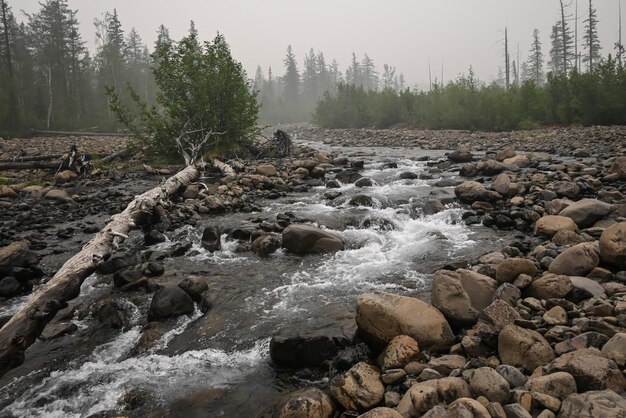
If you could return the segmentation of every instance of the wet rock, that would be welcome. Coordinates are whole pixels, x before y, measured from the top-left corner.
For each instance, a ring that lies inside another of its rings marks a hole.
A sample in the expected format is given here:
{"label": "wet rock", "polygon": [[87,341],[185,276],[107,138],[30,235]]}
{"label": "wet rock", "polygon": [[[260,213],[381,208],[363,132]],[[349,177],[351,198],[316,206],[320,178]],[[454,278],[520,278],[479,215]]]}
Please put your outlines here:
{"label": "wet rock", "polygon": [[584,393],[571,395],[563,401],[558,417],[561,418],[595,418],[599,417],[616,418],[623,418],[626,414],[626,399],[618,395],[613,390],[604,390],[602,391],[591,391]]}
{"label": "wet rock", "polygon": [[330,396],[318,388],[310,387],[291,392],[285,395],[277,402],[271,415],[274,418],[296,418],[300,417],[331,418],[335,413],[334,403]]}
{"label": "wet rock", "polygon": [[344,184],[349,184],[353,183],[362,177],[362,175],[355,171],[351,170],[345,170],[338,173],[336,173],[335,178],[338,182],[339,181]]}
{"label": "wet rock", "polygon": [[537,235],[542,235],[551,238],[559,231],[577,231],[578,228],[575,222],[569,217],[553,215],[546,215],[538,220],[535,224],[534,233]]}
{"label": "wet rock", "polygon": [[399,368],[403,368],[404,366],[418,357],[420,352],[417,341],[409,336],[403,335],[398,335],[392,339],[383,351],[378,358],[378,363],[384,371],[385,370]]}
{"label": "wet rock", "polygon": [[105,302],[100,305],[97,312],[97,317],[100,322],[105,326],[109,326],[116,329],[122,329],[126,325],[127,321],[127,317],[125,312],[123,306],[115,301],[108,301],[110,302]]}
{"label": "wet rock", "polygon": [[483,396],[493,402],[504,403],[508,397],[510,388],[508,381],[501,376],[500,374],[490,367],[481,367],[477,369],[468,370],[463,373],[464,378],[468,381],[471,391],[474,396]]}
{"label": "wet rock", "polygon": [[549,272],[560,275],[577,276],[584,276],[590,272],[599,265],[599,257],[593,244],[583,243],[572,247],[559,254],[549,266]]}
{"label": "wet rock", "polygon": [[150,246],[159,243],[165,242],[166,238],[164,234],[155,229],[153,229],[149,231],[144,235],[144,242],[146,246]]}
{"label": "wet rock", "polygon": [[359,179],[354,183],[356,187],[361,187],[359,188],[366,187],[370,187],[374,185],[372,179],[364,177],[363,177]]}
{"label": "wet rock", "polygon": [[594,199],[583,199],[574,203],[573,203],[561,211],[559,215],[571,218],[576,223],[579,228],[585,228],[592,225],[615,210],[613,206],[604,202]]}
{"label": "wet rock", "polygon": [[498,266],[496,272],[496,280],[501,283],[508,282],[512,282],[521,274],[526,274],[532,277],[537,273],[537,268],[531,260],[520,258],[509,258],[502,261]]}
{"label": "wet rock", "polygon": [[603,346],[601,351],[604,356],[616,362],[618,366],[622,367],[626,366],[626,333],[617,333]]}
{"label": "wet rock", "polygon": [[527,370],[533,370],[537,367],[545,365],[554,359],[554,353],[549,343],[542,335],[535,331],[527,329],[514,325],[507,325],[500,333],[498,339],[498,353],[503,364],[507,364],[517,367],[522,367]]}
{"label": "wet rock", "polygon": [[367,195],[361,194],[357,194],[350,199],[349,204],[353,206],[361,206],[372,207],[376,206],[376,204],[375,200],[371,197]]}
{"label": "wet rock", "polygon": [[394,409],[386,407],[379,407],[373,409],[369,411],[364,414],[358,416],[358,418],[404,418],[401,414]]}
{"label": "wet rock", "polygon": [[577,386],[574,378],[570,373],[564,372],[558,372],[541,376],[531,377],[525,385],[526,390],[545,394],[556,398],[562,400],[572,394],[577,392]]}
{"label": "wet rock", "polygon": [[152,322],[146,325],[142,330],[142,333],[139,339],[135,345],[131,350],[129,354],[135,356],[146,352],[150,348],[165,334],[165,330],[160,327],[162,326],[158,323]]}
{"label": "wet rock", "polygon": [[184,290],[177,286],[165,286],[158,290],[153,296],[148,312],[148,320],[162,320],[182,315],[194,313],[194,304],[193,300]]}
{"label": "wet rock", "polygon": [[476,400],[469,398],[460,398],[450,404],[448,407],[446,418],[492,418],[485,406]]}
{"label": "wet rock", "polygon": [[496,192],[486,190],[483,184],[475,181],[466,181],[455,187],[455,194],[462,202],[471,203],[478,201],[494,202],[502,197]]}
{"label": "wet rock", "polygon": [[400,179],[411,180],[419,178],[417,177],[419,176],[415,173],[411,172],[401,172],[399,176]]}
{"label": "wet rock", "polygon": [[600,248],[600,254],[603,261],[626,271],[626,222],[622,222],[605,229],[600,238],[599,244]]}
{"label": "wet rock", "polygon": [[43,340],[50,340],[75,332],[78,328],[77,324],[70,322],[50,322],[44,329],[42,333],[39,338]]}
{"label": "wet rock", "polygon": [[337,180],[329,180],[329,181],[325,183],[325,187],[328,188],[340,188],[341,186]]}
{"label": "wet rock", "polygon": [[270,234],[255,239],[252,243],[251,248],[254,253],[261,257],[266,257],[273,253],[282,246],[278,237]]}
{"label": "wet rock", "polygon": [[419,417],[424,413],[439,403],[439,398],[436,388],[423,384],[418,383],[414,385],[405,393],[396,409],[404,418],[415,417]]}
{"label": "wet rock", "polygon": [[473,161],[473,156],[468,147],[462,147],[457,150],[452,152],[447,155],[447,159],[455,163],[465,163]]}
{"label": "wet rock", "polygon": [[336,356],[340,349],[349,345],[354,334],[354,329],[350,326],[343,327],[339,326],[319,331],[307,332],[305,329],[289,331],[284,331],[277,335],[273,336],[270,342],[270,355],[273,362],[280,367],[300,368],[305,367],[320,367]]}
{"label": "wet rock", "polygon": [[591,349],[583,349],[564,354],[550,363],[546,368],[547,373],[553,373],[559,371],[570,373],[574,378],[579,391],[600,390],[609,389],[620,392],[626,389],[626,379],[613,360],[603,357],[598,351]]}
{"label": "wet rock", "polygon": [[463,324],[474,323],[478,318],[479,312],[490,304],[497,287],[497,283],[494,279],[472,271],[463,269],[460,269],[454,272],[445,270],[438,270],[434,276],[432,286],[432,304],[444,314],[450,321]]}
{"label": "wet rock", "polygon": [[383,399],[385,389],[380,379],[380,372],[378,368],[363,362],[358,363],[345,373],[334,378],[331,382],[331,391],[334,398],[345,408],[351,410],[360,410],[367,409],[379,404]]}
{"label": "wet rock", "polygon": [[201,242],[203,248],[210,252],[214,252],[221,249],[221,232],[219,226],[211,225],[204,228],[202,235]]}
{"label": "wet rock", "polygon": [[283,230],[282,235],[282,246],[287,250],[296,254],[319,253],[332,252],[344,250],[344,243],[342,239],[331,233],[309,225],[297,224],[292,224]]}
{"label": "wet rock", "polygon": [[534,297],[538,299],[564,298],[573,288],[570,278],[568,276],[564,275],[547,274],[531,282],[526,291],[527,296]]}
{"label": "wet rock", "polygon": [[191,297],[194,302],[200,303],[203,297],[203,295],[208,289],[208,284],[206,280],[202,278],[198,277],[190,277],[182,279],[178,284],[178,287],[184,291]]}
{"label": "wet rock", "polygon": [[0,280],[0,297],[11,298],[19,294],[22,288],[22,284],[13,276],[6,276]]}
{"label": "wet rock", "polygon": [[373,343],[379,345],[385,344],[398,335],[407,335],[418,341],[420,348],[436,352],[446,350],[451,346],[454,340],[454,336],[450,327],[442,313],[433,306],[414,298],[383,292],[374,292],[360,295],[357,299],[357,308],[356,321],[360,331]]}

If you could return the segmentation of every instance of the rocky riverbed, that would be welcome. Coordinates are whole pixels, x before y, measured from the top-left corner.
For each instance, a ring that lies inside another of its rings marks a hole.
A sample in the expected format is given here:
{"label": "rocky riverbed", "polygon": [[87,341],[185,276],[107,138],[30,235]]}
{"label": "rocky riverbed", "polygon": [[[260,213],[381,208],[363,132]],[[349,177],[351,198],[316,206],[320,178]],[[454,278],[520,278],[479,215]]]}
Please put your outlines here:
{"label": "rocky riverbed", "polygon": [[[626,411],[626,239],[626,127],[571,128],[507,133],[393,130],[323,130],[306,126],[289,127],[299,145],[291,158],[229,161],[238,173],[226,177],[211,171],[156,210],[150,227],[132,235],[123,248],[86,281],[80,296],[57,315],[26,354],[26,362],[0,379],[0,416],[152,416],[403,417],[625,417]],[[110,215],[120,211],[133,196],[160,183],[167,172],[133,166],[103,167],[89,177],[64,179],[37,175],[37,182],[11,174],[16,183],[0,187],[2,214],[0,230],[0,320],[5,322],[33,289],[48,278],[99,229]]]}

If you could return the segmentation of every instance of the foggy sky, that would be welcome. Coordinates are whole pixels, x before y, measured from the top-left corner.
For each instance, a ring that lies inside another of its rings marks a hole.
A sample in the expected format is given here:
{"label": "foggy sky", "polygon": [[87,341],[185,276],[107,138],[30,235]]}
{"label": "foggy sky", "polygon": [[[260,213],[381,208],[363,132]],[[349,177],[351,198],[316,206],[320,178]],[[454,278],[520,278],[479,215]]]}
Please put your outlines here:
{"label": "foggy sky", "polygon": [[[404,73],[409,84],[418,83],[423,86],[428,84],[428,63],[430,59],[434,79],[440,77],[442,62],[446,81],[466,71],[471,64],[479,79],[490,81],[495,77],[499,66],[503,66],[504,27],[509,26],[510,57],[516,60],[518,42],[522,63],[527,55],[533,28],[539,28],[542,37],[544,53],[547,62],[549,47],[549,31],[559,15],[559,0],[314,0],[175,0],[68,0],[70,7],[77,10],[83,36],[91,50],[95,48],[94,19],[115,8],[126,32],[133,26],[152,50],[158,25],[163,24],[168,27],[173,38],[178,39],[188,31],[190,19],[195,21],[201,39],[211,40],[217,31],[224,34],[236,59],[242,62],[249,76],[253,78],[257,65],[261,65],[266,75],[270,65],[275,75],[283,74],[283,60],[287,45],[291,44],[301,64],[303,56],[311,47],[324,53],[328,63],[335,58],[344,73],[354,51],[360,58],[367,52],[380,70],[384,63],[396,66],[398,72]],[[594,0],[594,6],[598,12],[600,38],[603,56],[611,52],[618,35],[618,0]],[[24,20],[21,11],[34,12],[38,10],[38,0],[7,0],[19,20]],[[588,0],[579,0],[579,46],[582,42],[583,22]]]}

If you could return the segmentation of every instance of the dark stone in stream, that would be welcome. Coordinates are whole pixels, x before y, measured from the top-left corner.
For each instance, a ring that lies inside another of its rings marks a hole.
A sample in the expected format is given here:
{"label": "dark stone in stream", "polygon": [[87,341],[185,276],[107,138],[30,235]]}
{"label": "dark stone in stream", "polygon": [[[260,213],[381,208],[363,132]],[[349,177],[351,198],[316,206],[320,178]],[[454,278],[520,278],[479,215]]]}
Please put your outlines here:
{"label": "dark stone in stream", "polygon": [[411,172],[401,172],[399,176],[400,179],[417,179],[418,177],[419,176],[415,173]]}
{"label": "dark stone in stream", "polygon": [[189,277],[182,280],[178,283],[178,287],[185,291],[193,300],[198,303],[202,300],[202,294],[208,290],[208,285],[207,281],[199,277]]}
{"label": "dark stone in stream", "polygon": [[274,252],[279,249],[281,245],[280,241],[276,235],[269,234],[256,238],[252,243],[251,248],[254,253],[261,257],[266,257]]}
{"label": "dark stone in stream", "polygon": [[214,225],[210,225],[205,228],[202,235],[202,247],[208,251],[213,252],[221,249],[221,233],[219,227]]}
{"label": "dark stone in stream", "polygon": [[257,230],[256,226],[244,226],[233,229],[229,234],[228,233],[229,238],[240,240],[248,241],[253,233]]}
{"label": "dark stone in stream", "polygon": [[185,314],[191,314],[194,309],[194,303],[191,297],[183,290],[177,286],[165,286],[157,291],[153,296],[148,312],[148,321],[161,320]]}
{"label": "dark stone in stream", "polygon": [[113,301],[109,301],[104,303],[100,305],[97,315],[98,319],[103,325],[113,327],[111,328],[119,329],[123,328],[126,324],[127,320],[126,315],[123,308],[117,302]]}
{"label": "dark stone in stream", "polygon": [[186,238],[185,238],[178,242],[173,245],[173,246],[168,249],[169,255],[172,257],[176,257],[183,256],[192,246],[192,241]]}
{"label": "dark stone in stream", "polygon": [[349,200],[350,205],[357,206],[365,206],[372,207],[376,204],[375,203],[373,198],[369,196],[361,194],[359,194],[354,196]]}
{"label": "dark stone in stream", "polygon": [[373,181],[369,178],[363,177],[361,178],[355,182],[355,186],[358,187],[369,187],[373,186]]}
{"label": "dark stone in stream", "polygon": [[16,295],[20,292],[22,286],[20,282],[16,278],[11,276],[7,276],[0,280],[0,297],[10,298]]}
{"label": "dark stone in stream", "polygon": [[335,178],[337,180],[344,184],[348,184],[353,183],[362,177],[362,175],[352,170],[345,170],[338,173],[336,173]]}
{"label": "dark stone in stream", "polygon": [[331,233],[309,225],[293,224],[283,230],[282,237],[282,246],[290,252],[298,254],[332,252],[339,251],[344,249],[344,243],[342,239]]}
{"label": "dark stone in stream", "polygon": [[144,241],[147,246],[148,246],[163,242],[166,240],[165,236],[160,232],[155,229],[152,229],[144,235]]}
{"label": "dark stone in stream", "polygon": [[118,271],[113,274],[113,280],[114,286],[120,288],[125,286],[137,280],[142,277],[142,273],[139,269],[128,268],[123,270]]}
{"label": "dark stone in stream", "polygon": [[270,343],[270,355],[272,360],[277,366],[294,368],[309,367],[319,367],[324,365],[326,361],[332,360],[341,348],[345,347],[350,344],[352,338],[342,331],[336,330],[330,330],[310,335],[303,334],[289,335],[277,335],[273,337]]}
{"label": "dark stone in stream", "polygon": [[363,169],[364,167],[364,161],[362,160],[355,160],[350,162],[350,166],[355,169]]}
{"label": "dark stone in stream", "polygon": [[126,254],[116,254],[111,257],[107,260],[98,266],[98,272],[102,274],[112,274],[122,269],[129,267],[137,262],[137,258]]}

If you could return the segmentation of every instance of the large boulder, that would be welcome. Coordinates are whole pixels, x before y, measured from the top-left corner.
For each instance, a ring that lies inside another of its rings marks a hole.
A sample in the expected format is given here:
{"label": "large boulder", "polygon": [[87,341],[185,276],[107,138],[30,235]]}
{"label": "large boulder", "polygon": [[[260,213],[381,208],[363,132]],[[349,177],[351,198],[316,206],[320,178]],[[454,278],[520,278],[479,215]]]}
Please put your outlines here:
{"label": "large boulder", "polygon": [[202,236],[201,243],[203,248],[210,252],[213,252],[221,249],[221,232],[219,227],[215,225],[211,225],[204,228]]}
{"label": "large boulder", "polygon": [[271,414],[271,418],[330,418],[334,416],[334,404],[330,396],[320,389],[312,387],[306,388],[294,391],[282,396],[276,404]]}
{"label": "large boulder", "polygon": [[354,326],[351,321],[350,323],[341,324],[344,326],[333,326],[322,331],[317,330],[311,331],[304,329],[298,329],[291,331],[283,331],[279,334],[274,336],[270,342],[270,355],[273,362],[277,365],[283,367],[320,367],[327,361],[332,359],[340,349],[350,344],[355,332]]}
{"label": "large boulder", "polygon": [[570,373],[576,381],[577,387],[580,392],[592,390],[599,390],[610,389],[619,393],[626,389],[626,379],[623,374],[614,361],[602,356],[599,351],[592,349],[583,349],[564,354],[553,361],[546,368],[546,372],[551,373],[562,371]]}
{"label": "large boulder", "polygon": [[404,418],[420,417],[422,414],[438,404],[439,400],[437,389],[429,385],[418,383],[410,388],[404,395],[401,400],[396,409]]}
{"label": "large boulder", "polygon": [[31,266],[37,264],[38,260],[36,254],[30,250],[30,242],[25,240],[11,243],[7,246],[0,248],[0,275],[7,275],[12,274],[14,268],[22,268]]}
{"label": "large boulder", "polygon": [[564,400],[559,411],[558,418],[597,418],[601,417],[612,418],[626,418],[626,400],[611,390],[604,390],[602,391],[591,391],[579,394],[573,394]]}
{"label": "large boulder", "polygon": [[420,352],[419,350],[419,346],[416,340],[406,335],[400,335],[393,338],[377,359],[383,370],[402,368],[411,361],[416,360]]}
{"label": "large boulder", "polygon": [[417,341],[422,349],[438,352],[447,350],[453,343],[455,338],[450,327],[443,314],[436,308],[418,299],[379,291],[360,295],[357,299],[356,316],[357,325],[366,338],[376,345],[384,345],[397,335],[408,335]]}
{"label": "large boulder", "polygon": [[404,418],[401,414],[394,409],[386,407],[379,407],[373,409],[369,411],[364,414],[358,416],[358,418]]}
{"label": "large boulder", "polygon": [[522,367],[531,371],[540,366],[547,364],[554,359],[555,355],[548,341],[540,334],[533,330],[527,329],[514,325],[507,325],[500,333],[498,339],[498,353],[503,364],[511,365],[517,367]]}
{"label": "large boulder", "polygon": [[473,156],[468,147],[462,147],[457,150],[450,153],[447,157],[450,161],[457,163],[464,163],[473,161]]}
{"label": "large boulder", "polygon": [[512,282],[521,274],[525,274],[533,277],[537,272],[537,268],[534,263],[530,260],[522,258],[509,258],[502,261],[498,266],[496,270],[496,280],[501,283]]}
{"label": "large boulder", "polygon": [[433,279],[431,296],[432,304],[444,314],[451,321],[462,324],[468,324],[476,322],[478,318],[479,312],[490,304],[497,289],[497,283],[494,279],[472,271],[463,269],[455,271],[441,270],[436,272]]}
{"label": "large boulder", "polygon": [[153,296],[148,313],[148,321],[161,320],[185,314],[191,314],[194,310],[194,303],[192,299],[184,290],[177,286],[165,286],[158,290]]}
{"label": "large boulder", "polygon": [[349,410],[362,410],[370,408],[379,404],[382,400],[385,392],[385,388],[380,378],[380,372],[378,368],[363,362],[359,362],[345,373],[334,378],[331,382],[331,392],[334,398],[345,408]]}
{"label": "large boulder", "polygon": [[532,377],[525,383],[525,389],[531,392],[536,392],[545,394],[556,398],[562,400],[572,394],[577,392],[577,388],[575,380],[573,376],[566,372],[557,372],[541,376]]}
{"label": "large boulder", "polygon": [[621,269],[626,270],[626,222],[620,222],[604,230],[600,238],[599,244],[601,257],[604,262],[614,265]]}
{"label": "large boulder", "polygon": [[626,156],[620,156],[615,159],[615,160],[609,171],[612,174],[616,174],[620,180],[621,179],[626,180]]}
{"label": "large boulder", "polygon": [[564,209],[559,213],[559,216],[569,217],[576,223],[579,228],[585,228],[591,226],[597,221],[603,218],[614,211],[614,206],[596,199],[583,199],[574,203],[573,203]]}
{"label": "large boulder", "polygon": [[614,335],[602,348],[602,354],[608,358],[616,362],[618,366],[622,367],[626,366],[626,333],[621,332]]}
{"label": "large boulder", "polygon": [[581,243],[569,248],[560,254],[550,263],[549,272],[559,275],[578,276],[585,276],[599,265],[599,257],[594,245],[589,243]]}
{"label": "large boulder", "polygon": [[551,238],[559,231],[574,231],[578,230],[576,223],[569,217],[554,215],[547,215],[536,221],[534,231],[535,235],[542,235]]}
{"label": "large boulder", "polygon": [[476,400],[467,397],[458,399],[450,404],[446,415],[444,416],[447,418],[490,418],[492,417],[485,406]]}
{"label": "large boulder", "polygon": [[483,184],[475,181],[466,181],[456,186],[454,191],[457,198],[463,202],[470,203],[477,201],[482,201],[493,202],[501,198],[501,195],[496,192],[486,190]]}
{"label": "large boulder", "polygon": [[510,387],[506,379],[500,375],[497,371],[490,367],[479,367],[481,368],[466,370],[462,375],[469,384],[472,393],[475,397],[482,396],[486,397],[489,401],[494,402],[503,403],[508,399]]}
{"label": "large boulder", "polygon": [[527,296],[534,297],[538,299],[564,298],[572,289],[573,287],[572,283],[569,277],[565,275],[547,274],[531,282],[531,284],[527,287],[526,292]]}
{"label": "large boulder", "polygon": [[256,173],[263,176],[272,177],[278,175],[276,167],[270,164],[261,164],[256,167]]}
{"label": "large boulder", "polygon": [[313,226],[301,224],[292,224],[283,230],[282,235],[282,247],[293,253],[299,254],[332,252],[344,250],[344,243],[342,239],[334,234]]}

